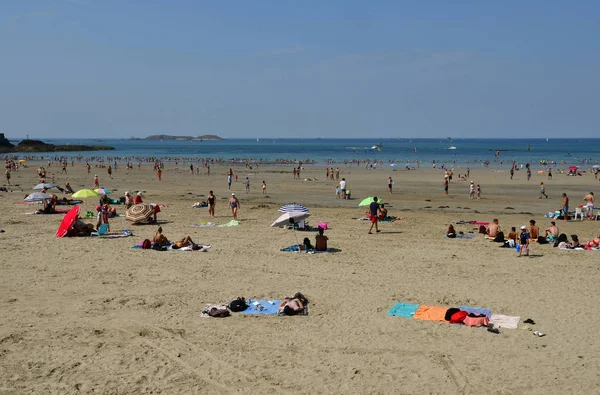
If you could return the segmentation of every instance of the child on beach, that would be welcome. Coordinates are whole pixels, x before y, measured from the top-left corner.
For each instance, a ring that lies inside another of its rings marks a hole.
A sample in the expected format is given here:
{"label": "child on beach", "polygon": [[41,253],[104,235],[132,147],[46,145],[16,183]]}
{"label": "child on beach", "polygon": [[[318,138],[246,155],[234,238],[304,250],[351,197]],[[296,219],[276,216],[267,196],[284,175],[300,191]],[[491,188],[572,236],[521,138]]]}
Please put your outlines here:
{"label": "child on beach", "polygon": [[469,192],[469,199],[474,199],[475,193],[474,181],[470,181]]}
{"label": "child on beach", "polygon": [[525,256],[529,256],[529,246],[530,236],[528,232],[527,231],[527,227],[525,226],[521,226],[521,231],[519,237],[519,251],[518,257],[521,257],[523,252],[525,252]]}
{"label": "child on beach", "polygon": [[262,189],[263,195],[266,194],[266,184],[264,180],[263,179],[262,185]]}
{"label": "child on beach", "polygon": [[548,198],[548,196],[546,195],[544,183],[542,181],[540,184],[540,195],[539,199],[542,199],[542,197]]}
{"label": "child on beach", "polygon": [[481,189],[480,184],[477,184],[476,190],[477,192],[477,199],[480,199],[481,197]]}

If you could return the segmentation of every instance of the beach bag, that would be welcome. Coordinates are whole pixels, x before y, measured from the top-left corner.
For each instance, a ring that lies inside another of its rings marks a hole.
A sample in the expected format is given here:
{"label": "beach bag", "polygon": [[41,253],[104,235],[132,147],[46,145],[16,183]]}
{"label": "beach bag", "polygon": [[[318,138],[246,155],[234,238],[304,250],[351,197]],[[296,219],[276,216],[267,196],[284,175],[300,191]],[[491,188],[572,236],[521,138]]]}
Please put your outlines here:
{"label": "beach bag", "polygon": [[488,326],[489,322],[489,319],[486,315],[482,314],[478,315],[474,314],[468,314],[464,319],[463,323],[468,326],[473,327]]}
{"label": "beach bag", "polygon": [[487,231],[485,226],[484,225],[480,225],[479,228],[479,234],[487,234]]}
{"label": "beach bag", "polygon": [[465,311],[458,311],[451,316],[449,322],[453,324],[463,324],[465,319],[468,315],[469,314]]}
{"label": "beach bag", "polygon": [[142,249],[151,249],[152,247],[152,243],[149,239],[145,239],[142,243]]}
{"label": "beach bag", "polygon": [[241,297],[239,297],[236,299],[231,301],[228,306],[231,311],[234,312],[240,312],[245,310],[248,308],[248,304],[246,302],[245,298]]}
{"label": "beach bag", "polygon": [[446,312],[444,317],[445,321],[450,321],[452,316],[453,315],[458,312],[460,312],[460,309],[456,308],[449,308]]}
{"label": "beach bag", "polygon": [[222,308],[212,307],[208,312],[209,317],[221,318],[230,316],[230,311],[226,308]]}

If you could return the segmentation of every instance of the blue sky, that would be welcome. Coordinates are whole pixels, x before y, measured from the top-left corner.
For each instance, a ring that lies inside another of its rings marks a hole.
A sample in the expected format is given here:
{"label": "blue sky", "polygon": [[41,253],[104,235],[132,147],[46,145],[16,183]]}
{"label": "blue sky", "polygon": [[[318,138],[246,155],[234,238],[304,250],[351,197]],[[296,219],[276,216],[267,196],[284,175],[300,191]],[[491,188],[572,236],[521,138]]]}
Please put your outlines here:
{"label": "blue sky", "polygon": [[182,135],[217,134],[224,137],[526,137],[597,136],[600,120],[597,95],[600,90],[599,2],[513,1],[238,1],[30,0],[0,2],[0,130],[10,138],[25,137],[141,137],[158,133]]}

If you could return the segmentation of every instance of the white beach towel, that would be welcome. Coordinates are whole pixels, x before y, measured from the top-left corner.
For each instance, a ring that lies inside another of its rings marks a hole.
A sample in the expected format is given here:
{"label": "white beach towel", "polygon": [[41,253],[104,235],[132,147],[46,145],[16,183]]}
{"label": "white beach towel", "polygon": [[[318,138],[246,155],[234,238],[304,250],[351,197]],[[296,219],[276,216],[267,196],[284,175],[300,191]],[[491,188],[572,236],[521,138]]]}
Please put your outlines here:
{"label": "white beach towel", "polygon": [[509,316],[497,314],[492,314],[492,315],[488,323],[493,324],[494,329],[495,328],[516,329],[520,321],[520,317],[516,316]]}

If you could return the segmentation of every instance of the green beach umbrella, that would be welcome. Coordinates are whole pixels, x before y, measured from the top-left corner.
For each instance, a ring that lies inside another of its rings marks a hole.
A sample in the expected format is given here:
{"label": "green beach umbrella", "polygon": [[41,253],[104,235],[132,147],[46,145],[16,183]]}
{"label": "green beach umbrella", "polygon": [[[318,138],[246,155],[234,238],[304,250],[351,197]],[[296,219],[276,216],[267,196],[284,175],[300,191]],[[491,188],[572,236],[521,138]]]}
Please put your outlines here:
{"label": "green beach umbrella", "polygon": [[72,195],[73,198],[77,198],[79,199],[83,198],[96,197],[100,195],[95,191],[90,189],[83,189],[76,192]]}
{"label": "green beach umbrella", "polygon": [[[374,197],[368,197],[364,199],[359,203],[359,207],[363,206],[367,206],[374,201]],[[381,203],[382,201],[382,200],[378,198],[378,203]]]}

